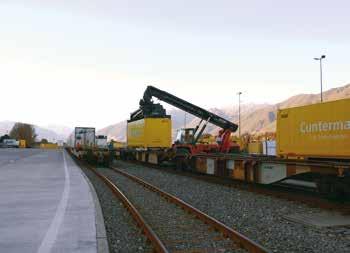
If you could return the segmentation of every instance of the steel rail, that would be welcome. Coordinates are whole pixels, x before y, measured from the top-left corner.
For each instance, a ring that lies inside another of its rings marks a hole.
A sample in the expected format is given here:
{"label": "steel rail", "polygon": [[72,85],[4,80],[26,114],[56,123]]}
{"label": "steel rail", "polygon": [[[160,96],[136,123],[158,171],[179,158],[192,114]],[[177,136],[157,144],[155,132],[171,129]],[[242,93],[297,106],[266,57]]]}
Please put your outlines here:
{"label": "steel rail", "polygon": [[124,205],[143,232],[153,246],[155,252],[160,253],[167,253],[169,252],[153,230],[152,229],[147,223],[141,215],[136,208],[128,199],[123,193],[113,182],[93,168],[85,165],[85,166],[97,175],[98,177],[104,181],[104,182],[110,189],[114,194],[117,197],[122,201]]}
{"label": "steel rail", "polygon": [[229,238],[235,242],[238,246],[246,250],[251,253],[265,253],[269,251],[262,246],[256,243],[245,236],[236,231],[217,220],[213,218],[187,203],[171,194],[168,193],[162,190],[157,187],[150,184],[139,178],[124,171],[118,169],[114,167],[109,167],[114,171],[123,175],[144,186],[144,187],[157,193],[161,196],[175,204],[179,206],[190,213],[194,214],[197,218],[201,220],[206,224],[211,225],[216,231],[220,231],[224,237]]}

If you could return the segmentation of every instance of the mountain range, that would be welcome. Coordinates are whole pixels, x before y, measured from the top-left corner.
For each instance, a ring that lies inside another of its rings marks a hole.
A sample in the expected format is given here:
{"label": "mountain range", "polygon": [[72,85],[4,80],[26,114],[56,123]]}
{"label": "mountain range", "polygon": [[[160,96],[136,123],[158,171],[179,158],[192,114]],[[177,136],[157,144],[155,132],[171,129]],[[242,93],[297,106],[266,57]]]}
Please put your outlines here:
{"label": "mountain range", "polygon": [[[275,131],[276,125],[276,116],[278,109],[298,106],[316,103],[320,102],[320,94],[300,94],[291,97],[277,104],[241,104],[241,132],[257,133],[270,132]],[[65,126],[56,125],[40,126],[33,124],[36,130],[37,136],[37,140],[44,138],[50,141],[55,142],[59,140],[66,140],[73,131],[73,128]],[[172,118],[173,137],[175,136],[176,130],[185,126],[188,127],[194,127],[198,124],[199,119],[180,110],[173,109],[173,110],[168,111]],[[97,134],[106,135],[110,139],[122,141],[126,141],[126,120],[103,128],[97,131]],[[340,87],[331,89],[323,93],[323,97],[324,101],[328,101],[346,98],[350,98],[350,84]],[[238,106],[231,106],[233,107],[212,108],[208,110],[220,116],[233,122],[238,123]],[[15,122],[11,121],[0,121],[0,136],[10,132]],[[208,124],[205,132],[216,135],[219,129],[215,125]],[[195,101],[189,101],[192,102],[195,104]]]}
{"label": "mountain range", "polygon": [[[278,109],[280,109],[317,103],[320,101],[320,94],[300,94],[291,97],[277,104],[245,104],[241,105],[241,132],[255,133],[272,132],[276,130],[276,117]],[[186,122],[186,127],[195,127],[200,120],[192,115],[186,114],[180,110],[172,110],[168,111],[172,118],[173,137],[175,136],[176,130],[185,126],[185,120]],[[106,127],[99,130],[97,134],[107,135],[109,139],[124,141],[126,140],[126,120]],[[350,83],[344,86],[328,90],[323,93],[323,101],[330,101],[345,98],[350,98]],[[208,110],[220,116],[233,122],[238,123],[238,106],[231,106],[233,107],[214,108]],[[216,135],[219,129],[219,128],[209,123],[205,132]]]}

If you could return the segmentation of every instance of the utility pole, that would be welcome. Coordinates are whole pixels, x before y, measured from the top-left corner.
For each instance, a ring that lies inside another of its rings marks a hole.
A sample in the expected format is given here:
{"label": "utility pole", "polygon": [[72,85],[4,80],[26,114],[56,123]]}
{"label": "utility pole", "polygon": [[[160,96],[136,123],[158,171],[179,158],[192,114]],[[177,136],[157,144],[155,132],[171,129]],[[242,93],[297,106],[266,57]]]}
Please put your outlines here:
{"label": "utility pole", "polygon": [[325,59],[326,57],[327,56],[323,55],[319,58],[315,58],[313,59],[319,61],[320,65],[320,80],[321,92],[320,91],[321,104],[323,101],[323,87],[322,80],[323,82],[322,77],[322,59]]}
{"label": "utility pole", "polygon": [[241,107],[240,109],[241,103],[240,97],[242,93],[243,92],[238,92],[237,95],[238,95],[238,99],[239,105],[238,109],[239,125],[239,138],[241,138]]}
{"label": "utility pole", "polygon": [[186,127],[187,121],[186,123],[187,119],[187,112],[185,112],[184,117],[184,128],[186,128]]}

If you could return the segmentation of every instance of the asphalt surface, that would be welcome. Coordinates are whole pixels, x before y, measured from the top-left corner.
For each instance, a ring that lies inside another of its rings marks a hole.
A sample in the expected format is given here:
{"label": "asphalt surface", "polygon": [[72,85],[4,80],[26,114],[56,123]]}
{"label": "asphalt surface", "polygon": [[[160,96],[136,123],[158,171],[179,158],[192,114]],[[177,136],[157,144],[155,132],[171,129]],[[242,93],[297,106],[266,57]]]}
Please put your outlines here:
{"label": "asphalt surface", "polygon": [[80,170],[66,153],[61,150],[17,149],[0,149],[0,252],[36,252],[40,253],[47,252],[97,252],[95,217],[95,208],[90,189]]}

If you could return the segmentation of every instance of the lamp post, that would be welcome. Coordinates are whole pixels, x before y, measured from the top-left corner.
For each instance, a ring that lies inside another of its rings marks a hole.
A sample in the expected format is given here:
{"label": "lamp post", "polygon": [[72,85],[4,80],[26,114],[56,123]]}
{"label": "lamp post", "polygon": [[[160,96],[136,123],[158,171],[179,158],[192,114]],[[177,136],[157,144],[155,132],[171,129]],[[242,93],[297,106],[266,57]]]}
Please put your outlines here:
{"label": "lamp post", "polygon": [[326,57],[327,56],[323,55],[322,56],[318,58],[314,58],[314,60],[316,60],[320,62],[320,79],[321,91],[320,95],[321,99],[321,104],[323,101],[323,92],[322,77],[322,59],[325,59]]}
{"label": "lamp post", "polygon": [[239,124],[239,139],[241,136],[241,112],[240,108],[241,102],[240,97],[242,93],[243,92],[239,92],[237,93],[238,97],[239,106],[238,110]]}

